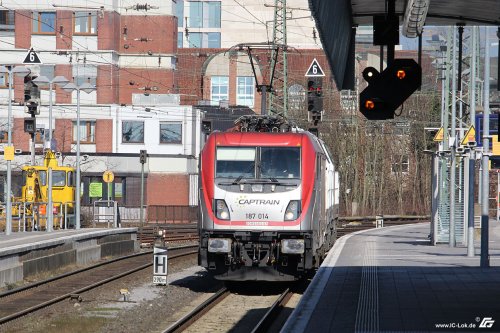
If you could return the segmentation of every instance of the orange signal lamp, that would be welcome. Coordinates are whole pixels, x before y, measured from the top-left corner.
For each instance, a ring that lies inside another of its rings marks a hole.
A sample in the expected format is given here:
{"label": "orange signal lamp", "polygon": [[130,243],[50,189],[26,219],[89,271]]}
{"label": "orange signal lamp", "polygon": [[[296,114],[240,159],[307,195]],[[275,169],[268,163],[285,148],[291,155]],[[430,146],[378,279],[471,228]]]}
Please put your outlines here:
{"label": "orange signal lamp", "polygon": [[365,103],[365,108],[369,110],[373,110],[375,108],[375,104],[373,100],[366,100]]}
{"label": "orange signal lamp", "polygon": [[403,70],[397,70],[396,74],[397,78],[401,80],[405,78],[406,74],[407,73]]}

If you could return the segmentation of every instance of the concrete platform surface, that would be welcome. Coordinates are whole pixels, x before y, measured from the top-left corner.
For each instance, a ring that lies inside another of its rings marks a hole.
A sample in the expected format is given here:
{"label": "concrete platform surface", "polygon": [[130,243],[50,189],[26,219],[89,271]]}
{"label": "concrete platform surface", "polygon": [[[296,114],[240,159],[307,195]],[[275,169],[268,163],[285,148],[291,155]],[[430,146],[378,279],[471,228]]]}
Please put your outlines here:
{"label": "concrete platform surface", "polygon": [[17,252],[21,249],[26,250],[31,250],[44,247],[56,245],[67,242],[69,240],[78,241],[86,239],[114,235],[136,233],[138,228],[84,228],[76,230],[74,229],[60,230],[56,230],[52,232],[39,231],[27,232],[14,232],[7,236],[4,232],[0,233],[0,256],[6,255]]}
{"label": "concrete platform surface", "polygon": [[500,332],[500,224],[491,220],[489,249],[490,257],[490,268],[480,268],[479,244],[476,245],[476,257],[467,257],[467,249],[463,247],[451,247],[447,244],[431,245],[428,236],[430,227],[428,223],[406,226],[399,226],[368,230],[344,236],[334,246],[291,316],[284,326],[281,332],[443,332],[454,331],[467,332],[471,331]]}
{"label": "concrete platform surface", "polygon": [[58,230],[51,232],[16,232],[9,235],[0,234],[0,287],[4,287],[40,273],[54,271],[69,265],[83,265],[96,262],[102,259],[129,254],[139,251],[139,245],[137,239],[137,228],[118,228],[112,229],[86,228],[77,230]]}

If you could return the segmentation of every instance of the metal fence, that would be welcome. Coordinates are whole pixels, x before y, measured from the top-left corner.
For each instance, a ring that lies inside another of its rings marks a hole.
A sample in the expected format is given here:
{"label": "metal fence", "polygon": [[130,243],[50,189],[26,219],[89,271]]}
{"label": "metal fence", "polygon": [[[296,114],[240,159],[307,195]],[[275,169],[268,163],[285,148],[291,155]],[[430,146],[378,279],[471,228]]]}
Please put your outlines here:
{"label": "metal fence", "polygon": [[[170,205],[166,206],[162,205],[150,205],[144,207],[144,221],[148,223],[196,223],[198,220],[198,206],[190,206]],[[118,219],[121,224],[134,224],[140,222],[140,206],[118,206]],[[89,226],[92,225],[93,219],[93,206],[82,206],[83,225]]]}
{"label": "metal fence", "polygon": [[150,223],[194,223],[198,221],[198,206],[164,206],[152,205],[147,207],[147,221]]}

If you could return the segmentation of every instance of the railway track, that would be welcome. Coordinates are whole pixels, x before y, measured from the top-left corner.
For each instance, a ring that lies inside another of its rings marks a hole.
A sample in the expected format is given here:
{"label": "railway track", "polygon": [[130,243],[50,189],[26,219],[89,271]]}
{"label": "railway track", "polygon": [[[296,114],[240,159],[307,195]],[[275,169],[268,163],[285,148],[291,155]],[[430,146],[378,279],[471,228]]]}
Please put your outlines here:
{"label": "railway track", "polygon": [[161,230],[166,232],[164,238],[166,242],[179,242],[198,241],[198,236],[197,225],[193,223],[186,224],[158,223],[154,224],[147,224],[140,228],[139,227],[139,231],[138,238],[142,247],[148,247],[153,246],[154,242],[158,239],[158,232]]}
{"label": "railway track", "polygon": [[[81,301],[81,294],[115,280],[152,266],[152,251],[147,251],[142,253],[130,255],[94,265],[72,272],[18,288],[6,292],[0,293],[0,325],[4,324],[15,319],[66,299],[72,298]],[[169,249],[169,259],[180,258],[192,254],[197,253],[197,245],[172,248]]]}
{"label": "railway track", "polygon": [[[159,230],[166,230],[165,242],[185,242],[198,240],[197,226],[195,223],[181,224],[164,223],[162,224],[147,224],[143,227],[142,231],[138,236],[143,247],[152,246],[157,238]],[[376,216],[361,216],[359,217],[340,217],[337,223],[337,238],[352,232],[374,228],[376,227]],[[383,216],[383,225],[386,226],[417,223],[422,222],[429,222],[430,216]]]}
{"label": "railway track", "polygon": [[295,296],[297,304],[300,295],[290,288],[286,288],[281,294],[277,295],[274,293],[262,295],[253,293],[247,294],[235,293],[225,287],[219,290],[208,299],[177,321],[164,331],[164,333],[193,332],[218,331],[242,331],[256,333],[278,331],[291,312],[282,311],[287,305],[291,298]]}

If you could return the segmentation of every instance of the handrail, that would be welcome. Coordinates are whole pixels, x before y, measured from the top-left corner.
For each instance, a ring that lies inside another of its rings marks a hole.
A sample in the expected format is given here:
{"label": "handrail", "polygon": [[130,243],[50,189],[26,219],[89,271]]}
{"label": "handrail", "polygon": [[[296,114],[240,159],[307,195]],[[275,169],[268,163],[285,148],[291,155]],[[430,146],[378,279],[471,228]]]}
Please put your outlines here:
{"label": "handrail", "polygon": [[[116,228],[118,227],[118,208],[117,201],[113,200],[107,200],[101,199],[93,202],[93,211],[92,209],[93,217],[93,225],[95,228],[96,220],[99,224],[102,216],[103,218],[104,216],[104,220],[106,220],[108,224],[108,229],[110,220],[105,218],[106,217],[112,216],[113,218],[113,227]],[[96,208],[109,208],[113,209],[111,214],[102,214],[100,213],[96,214]],[[107,207],[105,206],[100,206],[103,204],[107,204]]]}

